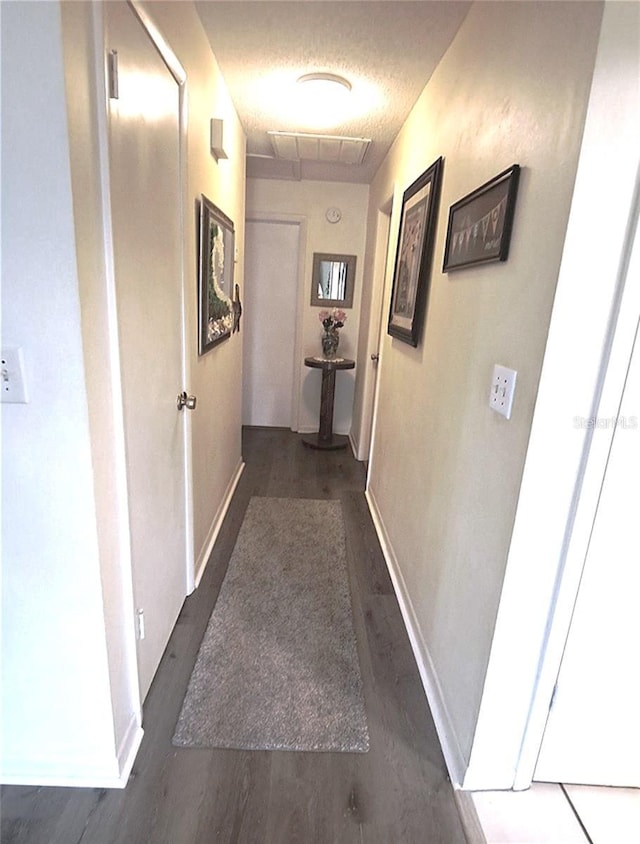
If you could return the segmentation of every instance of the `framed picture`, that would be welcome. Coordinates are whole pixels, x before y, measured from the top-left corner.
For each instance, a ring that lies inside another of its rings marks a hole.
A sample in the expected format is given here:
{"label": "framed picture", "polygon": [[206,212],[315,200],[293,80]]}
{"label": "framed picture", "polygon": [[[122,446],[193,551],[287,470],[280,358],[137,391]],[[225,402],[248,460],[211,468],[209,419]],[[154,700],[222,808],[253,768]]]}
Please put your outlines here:
{"label": "framed picture", "polygon": [[217,344],[230,336],[234,325],[233,302],[234,239],[235,235],[233,222],[205,196],[201,195],[200,207],[199,268],[198,300],[199,355],[203,355]]}
{"label": "framed picture", "polygon": [[351,255],[320,253],[314,253],[313,258],[311,301],[311,306],[352,308],[353,303],[354,285],[357,256]]}
{"label": "framed picture", "polygon": [[442,171],[442,158],[439,158],[417,179],[404,191],[388,326],[388,334],[415,347],[419,342],[427,301]]}
{"label": "framed picture", "polygon": [[445,272],[485,263],[507,260],[511,235],[520,167],[515,164],[451,206],[449,216],[443,267]]}

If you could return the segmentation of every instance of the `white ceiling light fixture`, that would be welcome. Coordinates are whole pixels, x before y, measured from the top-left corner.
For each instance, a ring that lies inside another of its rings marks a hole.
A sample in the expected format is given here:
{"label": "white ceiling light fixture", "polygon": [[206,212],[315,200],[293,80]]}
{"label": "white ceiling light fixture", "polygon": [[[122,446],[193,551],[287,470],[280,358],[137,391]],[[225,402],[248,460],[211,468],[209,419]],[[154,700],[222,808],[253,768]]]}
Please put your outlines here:
{"label": "white ceiling light fixture", "polygon": [[343,77],[332,73],[316,72],[302,75],[296,80],[298,117],[307,128],[324,128],[341,123],[350,115],[352,84]]}
{"label": "white ceiling light fixture", "polygon": [[346,92],[350,92],[352,88],[351,83],[343,77],[336,74],[320,72],[303,74],[297,79],[298,84],[305,85],[305,92],[312,91],[314,96],[325,97],[344,97]]}

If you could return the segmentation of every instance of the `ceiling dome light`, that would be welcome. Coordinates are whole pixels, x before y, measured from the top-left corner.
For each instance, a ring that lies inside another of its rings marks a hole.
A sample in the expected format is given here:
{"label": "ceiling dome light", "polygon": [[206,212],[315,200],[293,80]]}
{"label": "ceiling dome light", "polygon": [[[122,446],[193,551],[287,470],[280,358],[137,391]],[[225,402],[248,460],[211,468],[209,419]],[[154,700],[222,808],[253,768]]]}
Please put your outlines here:
{"label": "ceiling dome light", "polygon": [[329,73],[310,73],[299,77],[297,81],[299,118],[303,120],[306,126],[312,128],[324,128],[341,123],[348,115],[350,108],[351,83],[343,77]]}
{"label": "ceiling dome light", "polygon": [[306,91],[311,87],[315,90],[323,90],[329,92],[333,95],[339,94],[339,90],[335,86],[340,86],[350,92],[352,87],[350,82],[343,77],[335,74],[327,73],[309,73],[299,77],[297,81],[299,84],[308,83],[315,83],[310,86],[306,85]]}

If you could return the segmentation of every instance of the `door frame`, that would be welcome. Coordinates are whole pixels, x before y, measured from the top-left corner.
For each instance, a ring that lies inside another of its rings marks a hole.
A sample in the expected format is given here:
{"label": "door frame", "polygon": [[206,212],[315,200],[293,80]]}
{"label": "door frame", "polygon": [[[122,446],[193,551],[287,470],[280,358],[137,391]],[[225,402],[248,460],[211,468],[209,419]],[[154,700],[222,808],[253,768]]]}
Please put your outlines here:
{"label": "door frame", "polygon": [[298,248],[298,263],[297,274],[294,337],[294,357],[291,363],[293,370],[292,397],[290,423],[291,430],[297,432],[299,427],[301,392],[301,377],[302,345],[304,310],[305,267],[307,235],[307,218],[299,215],[276,212],[268,212],[252,211],[247,209],[245,215],[245,223],[297,224],[299,233]]}
{"label": "door frame", "polygon": [[[378,388],[382,362],[384,324],[387,305],[387,296],[390,288],[389,281],[389,273],[392,266],[390,254],[392,216],[393,212],[393,195],[378,209],[376,219],[376,236],[373,273],[374,283],[367,340],[366,359],[366,372],[370,373],[370,377],[365,376],[363,388],[362,416],[357,458],[367,462],[367,484],[369,476],[374,444],[378,402]],[[372,354],[378,354],[377,362],[371,359]],[[362,437],[365,430],[367,435]]]}
{"label": "door frame", "polygon": [[[137,633],[134,621],[135,606],[129,513],[129,493],[127,481],[124,417],[121,371],[121,356],[118,324],[113,231],[111,217],[111,199],[109,153],[109,116],[107,48],[103,6],[95,6],[92,15],[96,87],[105,94],[98,100],[96,117],[99,153],[97,167],[102,215],[101,237],[104,254],[104,274],[108,312],[108,351],[111,375],[111,394],[116,457],[115,476],[119,515],[118,544],[122,597],[127,613],[127,634],[135,644]],[[175,54],[138,0],[126,1],[176,82],[179,90],[179,163],[179,189],[180,197],[179,222],[181,230],[180,280],[181,294],[181,374],[185,385],[189,383],[189,358],[187,352],[186,288],[187,269],[184,240],[185,212],[187,205],[187,83],[186,74]],[[185,550],[184,587],[185,596],[195,589],[194,568],[191,439],[191,421],[187,415],[183,423],[182,450],[185,480]],[[127,667],[131,684],[137,691],[138,710],[137,717],[140,725],[142,716],[136,647],[127,656]]]}
{"label": "door frame", "polygon": [[[594,426],[590,428],[585,447],[585,458],[581,481],[577,482],[577,498],[567,540],[564,564],[550,618],[546,649],[516,775],[516,783],[529,783],[533,780],[555,687],[558,680],[585,564],[616,429],[616,425]],[[619,294],[613,308],[612,325],[602,363],[602,377],[594,403],[593,419],[609,420],[617,418],[637,336],[640,314],[640,173],[622,263]]]}
{"label": "door frame", "polygon": [[[574,599],[573,591],[567,596],[570,615],[566,638],[564,625],[558,630],[562,649],[557,674],[555,664],[550,665],[551,678],[555,675],[552,705],[547,711],[540,749],[542,760],[537,755],[533,779],[538,781],[640,788],[637,770],[631,771],[624,761],[625,748],[618,762],[610,761],[604,774],[597,755],[592,754],[591,770],[596,779],[591,779],[580,764],[573,766],[565,750],[560,751],[553,738],[559,734],[557,720],[549,740],[549,719],[577,720],[574,707],[564,705],[564,715],[558,716],[558,705],[563,705],[563,690],[567,690],[573,702],[571,669],[577,666],[576,652],[588,652],[579,636],[584,635],[584,622],[597,631],[608,626],[608,617],[615,626],[620,609],[601,597],[592,585],[583,586],[584,579],[602,576],[601,585],[613,577],[602,555],[602,533],[610,537],[607,547],[611,550],[612,535],[603,512],[613,507],[624,512],[621,499],[631,500],[623,482],[611,475],[611,461],[620,466],[620,457],[613,451],[633,444],[634,457],[638,449],[638,418],[625,398],[632,366],[636,368],[636,377],[640,366],[640,229],[636,228],[635,242],[618,320],[597,415],[600,424],[594,425],[592,445],[583,481],[583,492],[577,505],[573,536],[569,543],[567,558],[574,554],[580,578]],[[627,737],[630,718],[619,722],[619,713],[610,707],[602,713],[607,720],[617,721]],[[621,671],[618,657],[612,685],[606,688],[615,694],[617,678]],[[602,723],[597,729],[591,734],[602,733],[610,744],[607,723]],[[592,598],[585,609],[584,588]],[[619,426],[629,427],[634,433],[619,432]],[[594,541],[600,552],[593,555]],[[624,547],[633,554],[635,545]],[[608,637],[606,633],[598,633],[599,639]],[[621,619],[629,617],[628,607]],[[627,469],[631,469],[632,463],[626,462]],[[629,639],[624,637],[623,648]],[[584,737],[584,723],[580,734]],[[618,542],[618,553],[623,549]],[[580,617],[576,623],[576,610]]]}

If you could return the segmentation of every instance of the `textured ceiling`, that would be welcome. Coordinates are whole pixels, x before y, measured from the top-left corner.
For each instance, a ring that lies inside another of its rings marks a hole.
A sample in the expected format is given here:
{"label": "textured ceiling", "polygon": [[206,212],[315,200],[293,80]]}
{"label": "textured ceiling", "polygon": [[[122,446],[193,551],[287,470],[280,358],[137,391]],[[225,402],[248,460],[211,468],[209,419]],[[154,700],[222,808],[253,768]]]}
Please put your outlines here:
{"label": "textured ceiling", "polygon": [[[234,0],[202,0],[195,3],[247,136],[247,175],[251,177],[294,178],[369,183],[411,109],[452,40],[471,4],[460,0],[386,0],[342,0],[333,3],[322,0]],[[323,71],[339,74],[351,81],[355,101],[367,101],[367,111],[319,131],[329,134],[372,138],[372,143],[361,166],[304,161],[296,164],[271,158],[274,152],[266,132],[270,130],[311,132],[293,108],[289,117],[285,117],[288,96],[270,97],[282,80],[295,81],[301,74]]]}

